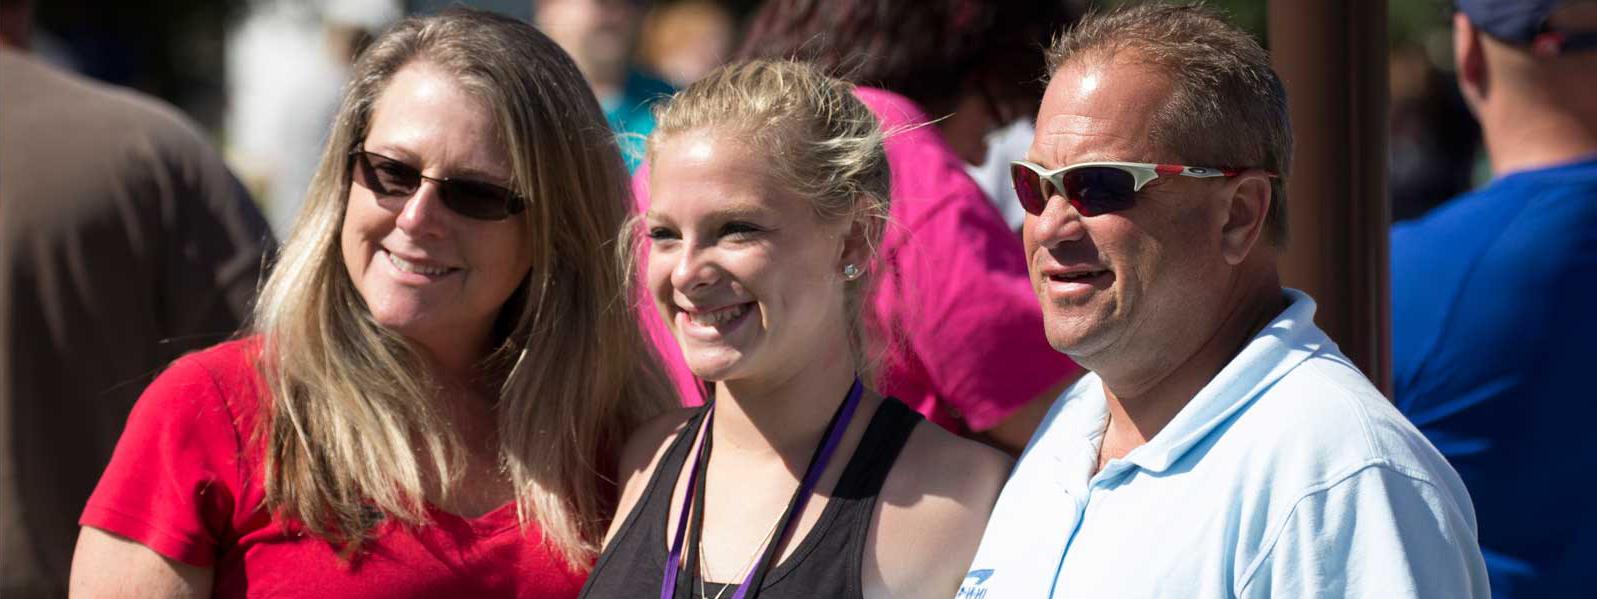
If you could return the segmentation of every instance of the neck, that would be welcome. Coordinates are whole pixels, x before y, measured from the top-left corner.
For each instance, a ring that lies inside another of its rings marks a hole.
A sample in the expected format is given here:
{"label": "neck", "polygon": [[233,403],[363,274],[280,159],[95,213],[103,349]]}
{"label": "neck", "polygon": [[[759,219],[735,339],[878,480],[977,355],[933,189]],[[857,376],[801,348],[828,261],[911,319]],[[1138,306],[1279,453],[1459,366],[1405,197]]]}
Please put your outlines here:
{"label": "neck", "polygon": [[1103,378],[1109,413],[1109,422],[1101,455],[1102,461],[1119,457],[1156,436],[1191,400],[1194,396],[1220,372],[1262,328],[1281,312],[1285,304],[1279,284],[1272,272],[1261,277],[1260,283],[1232,294],[1220,305],[1229,306],[1215,327],[1197,343],[1183,351],[1166,346],[1152,354],[1177,357],[1147,366],[1143,370],[1099,375]]}
{"label": "neck", "polygon": [[802,473],[819,442],[828,423],[851,388],[855,374],[848,352],[822,352],[816,361],[792,373],[766,380],[724,380],[717,385],[714,439],[716,453],[735,452],[753,458],[780,459],[792,472]]}
{"label": "neck", "polygon": [[481,361],[489,354],[489,331],[485,330],[477,334],[453,334],[435,335],[430,338],[413,340],[434,382],[447,389],[479,389],[481,385],[480,376]]}
{"label": "neck", "polygon": [[[1490,111],[1482,111],[1482,133],[1495,177],[1517,172],[1554,166],[1597,155],[1597,110],[1585,111],[1566,106],[1559,106],[1554,100],[1536,101],[1531,98],[1501,98],[1504,102]],[[1570,101],[1586,101],[1578,98]]]}

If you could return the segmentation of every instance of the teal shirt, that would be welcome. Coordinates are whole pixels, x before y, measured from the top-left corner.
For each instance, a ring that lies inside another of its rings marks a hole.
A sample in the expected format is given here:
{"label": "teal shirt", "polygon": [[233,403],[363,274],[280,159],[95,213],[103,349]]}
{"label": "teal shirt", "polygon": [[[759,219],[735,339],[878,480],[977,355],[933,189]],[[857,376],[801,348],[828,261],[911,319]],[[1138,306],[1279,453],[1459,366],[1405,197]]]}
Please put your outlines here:
{"label": "teal shirt", "polygon": [[618,144],[629,171],[634,173],[642,162],[645,138],[654,130],[653,105],[676,92],[668,83],[636,70],[630,70],[621,95],[603,100],[602,104],[606,118],[611,128],[617,135]]}

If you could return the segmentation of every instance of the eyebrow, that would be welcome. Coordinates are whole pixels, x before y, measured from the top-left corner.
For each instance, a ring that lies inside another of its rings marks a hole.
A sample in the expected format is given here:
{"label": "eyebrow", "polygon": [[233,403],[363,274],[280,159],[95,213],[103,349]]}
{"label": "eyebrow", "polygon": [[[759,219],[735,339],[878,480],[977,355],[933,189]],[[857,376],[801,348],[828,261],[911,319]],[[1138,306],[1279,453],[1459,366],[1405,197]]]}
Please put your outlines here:
{"label": "eyebrow", "polygon": [[[725,221],[751,218],[760,216],[769,211],[744,202],[733,202],[731,206],[719,207],[708,212],[705,217],[712,220]],[[675,222],[675,220],[657,211],[652,207],[644,215],[645,220]]]}

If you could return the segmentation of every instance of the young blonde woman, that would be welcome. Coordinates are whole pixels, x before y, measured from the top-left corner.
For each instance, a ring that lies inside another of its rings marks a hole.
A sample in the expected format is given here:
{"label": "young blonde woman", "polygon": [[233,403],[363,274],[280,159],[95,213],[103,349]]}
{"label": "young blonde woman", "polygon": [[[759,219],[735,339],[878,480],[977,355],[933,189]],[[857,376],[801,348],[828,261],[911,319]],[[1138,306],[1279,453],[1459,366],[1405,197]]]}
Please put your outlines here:
{"label": "young blonde woman", "polygon": [[955,437],[894,400],[872,392],[862,317],[873,249],[885,224],[889,174],[877,121],[845,84],[797,62],[761,61],[722,68],[677,94],[661,112],[648,145],[652,204],[636,233],[645,239],[647,292],[675,337],[693,374],[714,385],[709,404],[661,416],[635,436],[622,457],[624,488],[616,522],[583,595],[591,598],[652,597],[826,598],[945,597],[955,593],[1008,467],[1008,459],[995,450]]}
{"label": "young blonde woman", "polygon": [[526,24],[481,12],[455,11],[404,21],[375,40],[359,60],[304,209],[259,299],[252,336],[179,359],[153,383],[140,400],[85,515],[72,573],[72,593],[88,597],[573,597],[599,546],[617,489],[606,479],[628,434],[675,401],[621,296],[625,276],[606,247],[627,213],[626,172],[592,95],[574,65],[552,42]]}

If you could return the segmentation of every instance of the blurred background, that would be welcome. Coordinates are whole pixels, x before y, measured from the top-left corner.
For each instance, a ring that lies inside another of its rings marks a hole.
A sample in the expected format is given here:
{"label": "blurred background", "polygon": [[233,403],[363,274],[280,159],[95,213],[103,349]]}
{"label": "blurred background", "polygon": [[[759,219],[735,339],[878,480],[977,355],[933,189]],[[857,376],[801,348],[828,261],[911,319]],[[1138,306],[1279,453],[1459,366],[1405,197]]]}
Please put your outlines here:
{"label": "blurred background", "polygon": [[[157,2],[115,2],[104,0],[55,0],[35,3],[34,52],[84,75],[158,96],[178,106],[210,132],[281,238],[292,221],[338,100],[350,60],[370,35],[404,14],[432,12],[453,4],[467,4],[538,22],[536,3],[529,0],[161,0]],[[1390,78],[1388,183],[1394,222],[1414,217],[1485,178],[1477,128],[1458,94],[1451,75],[1450,3],[1444,0],[1390,0],[1387,39]],[[636,68],[679,87],[719,64],[735,46],[743,21],[758,4],[758,0],[581,0],[602,12],[620,6],[643,15],[635,38],[611,45],[630,50]],[[1265,0],[1212,0],[1266,43]],[[547,30],[564,28],[575,16],[567,8],[539,23]],[[1073,3],[1085,7],[1117,4],[1132,0],[1078,0]],[[544,0],[547,7],[577,0]]]}

